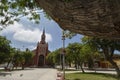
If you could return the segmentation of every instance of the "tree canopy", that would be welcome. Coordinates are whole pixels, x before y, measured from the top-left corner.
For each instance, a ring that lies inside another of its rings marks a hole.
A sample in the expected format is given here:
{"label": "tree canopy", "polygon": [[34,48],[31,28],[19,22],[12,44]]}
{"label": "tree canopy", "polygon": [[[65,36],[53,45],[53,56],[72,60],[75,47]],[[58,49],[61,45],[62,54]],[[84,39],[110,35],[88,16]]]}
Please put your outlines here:
{"label": "tree canopy", "polygon": [[66,49],[66,60],[67,60],[69,64],[74,63],[77,70],[78,66],[82,66],[82,64],[84,61],[84,53],[83,55],[81,51],[82,47],[82,44],[78,43],[72,43],[68,45]]}
{"label": "tree canopy", "polygon": [[4,62],[7,62],[10,56],[11,50],[10,41],[5,38],[6,37],[0,36],[0,64]]}
{"label": "tree canopy", "polygon": [[37,6],[34,0],[1,0],[0,5],[0,18],[1,16],[0,21],[0,25],[4,25],[13,24],[14,21],[19,21],[21,17],[27,16],[26,17],[30,20],[34,20],[37,24],[39,21],[40,17],[39,13],[40,7],[37,7]]}
{"label": "tree canopy", "polygon": [[100,38],[92,37],[84,37],[83,40],[85,43],[89,44],[90,47],[91,45],[95,47],[96,47],[100,52],[101,50],[104,55],[106,60],[107,60],[113,65],[116,70],[117,74],[120,80],[120,71],[118,65],[114,62],[113,57],[113,56],[115,52],[115,50],[120,50],[120,41],[118,40],[119,41],[115,40],[109,40]]}

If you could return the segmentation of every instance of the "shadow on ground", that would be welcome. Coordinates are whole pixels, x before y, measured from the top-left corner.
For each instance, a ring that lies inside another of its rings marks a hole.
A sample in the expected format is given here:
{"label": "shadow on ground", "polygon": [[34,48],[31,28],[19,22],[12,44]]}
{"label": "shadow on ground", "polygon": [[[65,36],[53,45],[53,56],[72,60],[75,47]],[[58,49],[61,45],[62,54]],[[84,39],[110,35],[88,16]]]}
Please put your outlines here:
{"label": "shadow on ground", "polygon": [[10,75],[13,75],[9,72],[10,73],[6,72],[0,72],[0,76],[4,76],[4,77],[8,75],[12,76]]}

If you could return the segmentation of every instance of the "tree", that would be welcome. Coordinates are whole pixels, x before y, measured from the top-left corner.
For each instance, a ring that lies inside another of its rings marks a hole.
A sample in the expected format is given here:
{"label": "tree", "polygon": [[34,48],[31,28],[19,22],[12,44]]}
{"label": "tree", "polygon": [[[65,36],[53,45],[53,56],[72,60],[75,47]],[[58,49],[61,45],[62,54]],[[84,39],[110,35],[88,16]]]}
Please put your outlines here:
{"label": "tree", "polygon": [[[63,55],[62,55],[62,49],[61,48],[57,49],[54,51],[48,54],[47,58],[48,62],[50,62],[51,64],[53,64],[53,65],[59,65],[62,66],[62,69],[63,69],[63,63],[62,62]],[[51,62],[50,61],[51,61]]]}
{"label": "tree", "polygon": [[73,44],[69,44],[66,49],[66,60],[67,60],[69,64],[74,63],[76,68],[76,69],[80,66],[83,72],[84,72],[83,67],[82,69],[82,65],[84,61],[84,55],[82,55],[81,48],[82,48],[82,44],[78,43],[71,43]]}
{"label": "tree", "polygon": [[35,20],[36,23],[38,23],[40,18],[39,13],[41,11],[37,11],[41,9],[37,7],[35,1],[33,0],[1,0],[0,5],[0,17],[2,17],[0,20],[0,24],[3,25],[13,24],[14,21],[19,21],[21,17],[27,16],[26,17],[30,20]]}
{"label": "tree", "polygon": [[52,52],[53,53],[49,53],[46,58],[47,60],[47,65],[49,65],[49,67],[54,67],[55,63],[54,58],[54,53]]}
{"label": "tree", "polygon": [[30,66],[34,55],[33,54],[29,49],[25,49],[27,50],[22,53],[25,60],[23,64],[22,63],[23,68],[25,64],[25,66]]}
{"label": "tree", "polygon": [[85,58],[88,63],[88,68],[90,68],[90,69],[94,67],[94,60],[93,62],[94,58],[93,56],[94,52],[93,53],[90,47],[90,46],[84,44],[84,46],[82,48],[82,52],[85,57]]}
{"label": "tree", "polygon": [[8,62],[6,68],[10,67],[9,66],[9,64],[11,68],[12,66],[11,67],[13,59],[13,58],[15,54],[16,49],[15,48],[11,48],[10,50],[10,54],[8,60]]}
{"label": "tree", "polygon": [[5,38],[6,37],[0,36],[0,64],[7,62],[9,60],[11,47],[10,46],[10,41]]}
{"label": "tree", "polygon": [[95,45],[94,45],[91,43],[89,43],[89,38],[86,36],[85,35],[82,39],[83,47],[82,48],[82,52],[85,56],[86,61],[87,59],[88,64],[88,68],[93,68],[94,66],[94,61],[96,58],[97,57],[98,58],[100,56],[98,50]]}
{"label": "tree", "polygon": [[62,31],[64,36],[66,37],[64,38],[69,38],[70,39],[77,35],[76,33],[71,32],[67,30],[64,30]]}
{"label": "tree", "polygon": [[107,60],[113,65],[116,70],[119,80],[120,78],[120,71],[118,65],[113,61],[113,57],[115,50],[120,50],[120,41],[114,40],[109,40],[100,38],[92,37],[86,37],[86,38],[85,42],[88,43],[90,44],[88,45],[92,45],[96,46],[96,49],[97,47],[100,51],[101,49],[104,54],[106,59]]}
{"label": "tree", "polygon": [[30,66],[34,55],[33,54],[29,49],[26,49],[26,51],[20,51],[19,49],[15,51],[12,62],[13,62],[13,66],[14,64],[13,68],[16,67],[16,70],[18,66],[21,66],[23,70],[25,66]]}
{"label": "tree", "polygon": [[55,54],[54,55],[54,60],[55,64],[60,64],[61,51],[61,49],[57,49],[51,53]]}
{"label": "tree", "polygon": [[16,50],[12,61],[13,65],[13,70],[15,66],[16,68],[16,70],[18,66],[22,66],[25,62],[25,58],[23,56],[23,51],[22,53],[19,49],[17,50]]}

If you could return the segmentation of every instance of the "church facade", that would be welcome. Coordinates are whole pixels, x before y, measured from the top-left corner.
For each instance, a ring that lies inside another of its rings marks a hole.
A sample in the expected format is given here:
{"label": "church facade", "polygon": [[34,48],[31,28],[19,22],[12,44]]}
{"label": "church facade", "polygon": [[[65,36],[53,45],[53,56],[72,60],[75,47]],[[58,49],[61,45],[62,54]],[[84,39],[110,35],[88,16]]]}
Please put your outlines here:
{"label": "church facade", "polygon": [[41,36],[41,41],[37,43],[37,46],[35,50],[33,51],[34,53],[33,65],[36,67],[43,67],[47,66],[47,62],[46,57],[47,56],[49,52],[48,47],[48,42],[47,44],[45,40],[46,40],[45,30],[43,30],[43,32]]}

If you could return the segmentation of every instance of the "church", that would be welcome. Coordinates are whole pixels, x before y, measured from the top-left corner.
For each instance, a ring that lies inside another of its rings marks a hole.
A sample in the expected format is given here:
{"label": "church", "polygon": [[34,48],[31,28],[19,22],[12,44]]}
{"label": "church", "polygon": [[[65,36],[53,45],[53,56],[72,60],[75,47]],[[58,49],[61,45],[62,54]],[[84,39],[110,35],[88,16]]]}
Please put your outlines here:
{"label": "church", "polygon": [[41,34],[41,38],[40,42],[37,43],[37,46],[35,50],[33,50],[34,55],[33,62],[34,67],[43,67],[47,66],[47,62],[46,57],[50,51],[48,49],[48,43],[44,40],[46,40],[45,30],[44,28],[42,35]]}

